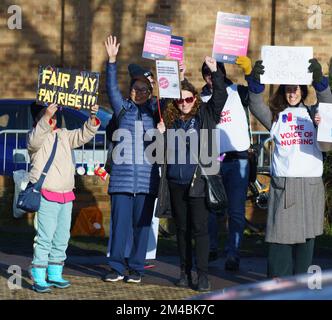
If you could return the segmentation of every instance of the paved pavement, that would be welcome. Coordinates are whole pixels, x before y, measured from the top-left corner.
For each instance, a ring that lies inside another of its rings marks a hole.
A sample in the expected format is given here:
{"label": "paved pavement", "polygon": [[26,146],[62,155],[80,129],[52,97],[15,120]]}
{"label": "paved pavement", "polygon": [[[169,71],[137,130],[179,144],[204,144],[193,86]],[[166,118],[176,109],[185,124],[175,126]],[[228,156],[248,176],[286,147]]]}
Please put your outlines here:
{"label": "paved pavement", "polygon": [[[28,270],[31,258],[28,254],[0,253],[0,300],[5,299],[18,299],[22,300],[35,299],[45,299],[49,300],[56,299],[77,299],[82,300],[87,299],[110,300],[141,300],[186,299],[198,295],[198,292],[188,288],[177,288],[174,284],[179,274],[178,258],[174,256],[160,256],[155,260],[149,262],[152,268],[146,270],[146,273],[141,284],[127,284],[121,281],[116,283],[106,283],[101,280],[104,273],[108,271],[106,258],[102,256],[71,256],[67,259],[64,274],[72,282],[72,286],[65,290],[53,289],[52,293],[48,294],[37,294],[30,289],[31,285],[31,281],[28,276]],[[225,272],[223,268],[224,264],[224,257],[209,263],[209,267],[210,279],[213,291],[244,284],[265,280],[266,262],[265,258],[242,258],[240,272]],[[7,272],[9,265],[17,265],[21,267],[22,271],[22,289],[18,290],[13,290],[9,289],[7,283],[10,276]],[[332,269],[332,261],[329,259],[319,259],[314,262],[319,265],[324,269]]]}

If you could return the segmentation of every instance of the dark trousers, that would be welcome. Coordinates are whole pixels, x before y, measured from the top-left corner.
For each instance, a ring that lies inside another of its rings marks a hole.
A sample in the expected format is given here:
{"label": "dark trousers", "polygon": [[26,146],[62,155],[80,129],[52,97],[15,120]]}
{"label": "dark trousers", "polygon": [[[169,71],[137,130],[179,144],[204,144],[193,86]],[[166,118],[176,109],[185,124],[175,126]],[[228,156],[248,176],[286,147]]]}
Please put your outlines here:
{"label": "dark trousers", "polygon": [[177,241],[180,258],[180,264],[181,270],[189,274],[193,266],[192,259],[192,237],[195,242],[195,251],[197,272],[203,274],[203,273],[207,274],[208,270],[209,241],[208,226],[208,220],[209,212],[206,203],[205,198],[193,198],[188,196],[189,185],[182,185],[173,183],[169,183],[172,210],[175,220],[177,232]]}
{"label": "dark trousers", "polygon": [[315,239],[307,239],[306,243],[294,244],[283,244],[271,243],[269,244],[268,261],[268,277],[272,278],[275,277],[279,277],[290,276],[295,274],[299,274],[306,273],[309,267],[312,263],[314,249],[314,245]]}
{"label": "dark trousers", "polygon": [[130,255],[128,258],[128,264],[129,268],[142,274],[144,273],[144,265],[148,242],[149,232],[154,208],[155,196],[144,194],[138,194],[134,196],[133,194],[113,194],[111,197],[111,214],[109,252],[109,266],[121,274],[125,272],[126,268],[125,259],[125,255],[127,240],[131,232],[133,241]]}

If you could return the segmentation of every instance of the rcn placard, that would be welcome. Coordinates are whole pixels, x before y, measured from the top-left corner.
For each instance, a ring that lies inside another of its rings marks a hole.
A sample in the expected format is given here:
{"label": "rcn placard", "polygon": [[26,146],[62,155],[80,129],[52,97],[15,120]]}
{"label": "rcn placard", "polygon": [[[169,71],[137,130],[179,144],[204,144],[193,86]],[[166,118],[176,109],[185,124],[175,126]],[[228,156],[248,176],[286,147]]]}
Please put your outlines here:
{"label": "rcn placard", "polygon": [[142,57],[145,58],[154,60],[157,59],[165,59],[168,54],[171,41],[171,37],[172,31],[171,27],[149,22],[147,24],[144,42],[143,51]]}
{"label": "rcn placard", "polygon": [[218,12],[217,16],[214,40],[212,57],[213,56],[217,61],[221,62],[234,64],[238,56],[246,56],[247,54],[250,33],[250,29],[251,17],[249,16],[235,14],[222,12]]}
{"label": "rcn placard", "polygon": [[157,81],[158,83],[159,97],[162,98],[179,99],[181,95],[180,87],[179,64],[177,60],[156,60]]}

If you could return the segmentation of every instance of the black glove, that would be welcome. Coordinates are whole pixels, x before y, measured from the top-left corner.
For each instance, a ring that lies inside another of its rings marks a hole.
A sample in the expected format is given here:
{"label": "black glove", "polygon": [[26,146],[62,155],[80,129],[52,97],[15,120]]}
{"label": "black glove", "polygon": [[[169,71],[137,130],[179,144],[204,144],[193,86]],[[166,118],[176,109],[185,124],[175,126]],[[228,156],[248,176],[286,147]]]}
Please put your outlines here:
{"label": "black glove", "polygon": [[311,71],[313,74],[313,82],[318,83],[319,83],[322,81],[323,77],[322,68],[320,64],[316,58],[314,58],[309,60],[310,64],[309,68],[308,68],[310,73]]}
{"label": "black glove", "polygon": [[258,60],[256,61],[251,73],[252,77],[259,82],[260,82],[260,75],[263,75],[265,73],[264,68],[265,68],[263,64],[261,63],[264,61],[260,60]]}

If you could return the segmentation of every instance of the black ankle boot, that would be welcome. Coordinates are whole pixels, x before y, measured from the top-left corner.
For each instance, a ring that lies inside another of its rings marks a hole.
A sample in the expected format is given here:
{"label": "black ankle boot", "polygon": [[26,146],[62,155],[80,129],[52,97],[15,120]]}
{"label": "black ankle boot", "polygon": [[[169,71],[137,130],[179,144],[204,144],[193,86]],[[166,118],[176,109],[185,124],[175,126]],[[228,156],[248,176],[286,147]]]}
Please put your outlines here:
{"label": "black ankle boot", "polygon": [[225,270],[228,271],[239,271],[240,259],[236,257],[229,257],[226,259],[225,266]]}
{"label": "black ankle boot", "polygon": [[191,287],[192,285],[192,278],[191,273],[188,273],[188,274],[183,271],[181,271],[179,280],[175,283],[176,286],[181,287]]}
{"label": "black ankle boot", "polygon": [[197,289],[199,291],[210,291],[211,289],[211,285],[209,281],[207,273],[200,273],[198,274]]}

